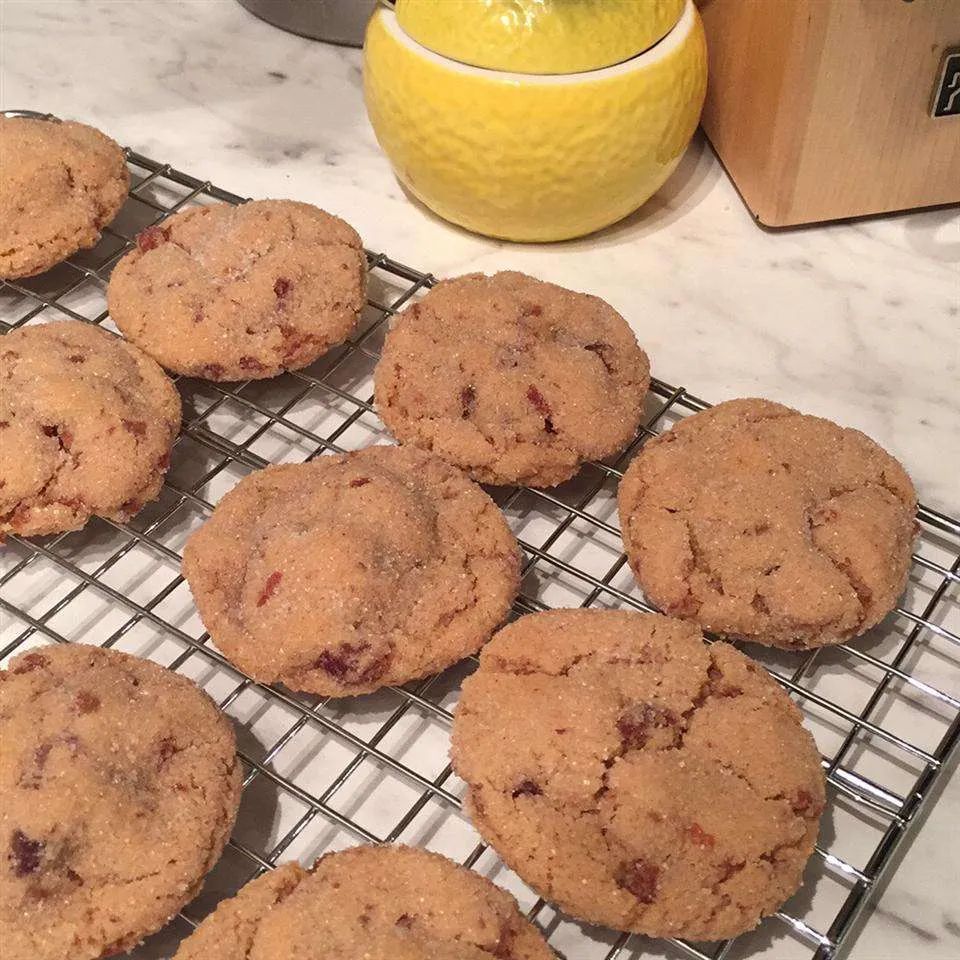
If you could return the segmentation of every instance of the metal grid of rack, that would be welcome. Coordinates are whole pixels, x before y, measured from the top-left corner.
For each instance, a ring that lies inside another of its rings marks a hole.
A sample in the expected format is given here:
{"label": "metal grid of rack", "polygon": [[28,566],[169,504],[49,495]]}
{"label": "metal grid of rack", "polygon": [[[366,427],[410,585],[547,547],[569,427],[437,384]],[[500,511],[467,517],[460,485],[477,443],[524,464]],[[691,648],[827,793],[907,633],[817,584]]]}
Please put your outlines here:
{"label": "metal grid of rack", "polygon": [[[834,959],[850,946],[859,916],[891,868],[960,738],[958,602],[960,521],[921,506],[920,533],[908,588],[898,610],[855,644],[800,655],[750,649],[793,695],[818,743],[830,786],[821,837],[800,892],[755,932],[716,945],[649,940],[574,923],[534,896],[481,842],[459,810],[462,786],[447,763],[447,733],[460,681],[473,666],[470,660],[436,677],[366,697],[335,701],[262,686],[243,676],[208,643],[179,572],[181,544],[237,479],[270,462],[294,461],[389,440],[372,407],[371,375],[390,316],[435,283],[433,276],[370,252],[370,300],[354,337],[309,368],[270,381],[218,384],[179,379],[185,418],[162,496],[126,526],[95,519],[83,531],[28,541],[11,536],[0,555],[0,662],[39,643],[80,641],[116,647],[151,658],[196,680],[235,721],[244,769],[244,799],[234,837],[200,898],[134,954],[142,960],[170,956],[177,942],[219,900],[256,874],[294,856],[308,863],[323,852],[362,841],[400,841],[438,849],[510,888],[567,960],[627,960],[641,956],[730,960],[741,957]],[[654,380],[642,427],[632,446],[615,460],[587,465],[576,479],[554,490],[502,489],[493,492],[525,550],[523,588],[515,614],[560,606],[649,608],[626,566],[616,520],[616,486],[622,470],[644,440],[707,404],[684,389]],[[243,202],[243,198],[128,150],[132,179],[129,202],[98,245],[37,278],[0,284],[0,323],[5,331],[32,322],[71,318],[112,327],[104,302],[109,272],[143,227],[193,203]]]}

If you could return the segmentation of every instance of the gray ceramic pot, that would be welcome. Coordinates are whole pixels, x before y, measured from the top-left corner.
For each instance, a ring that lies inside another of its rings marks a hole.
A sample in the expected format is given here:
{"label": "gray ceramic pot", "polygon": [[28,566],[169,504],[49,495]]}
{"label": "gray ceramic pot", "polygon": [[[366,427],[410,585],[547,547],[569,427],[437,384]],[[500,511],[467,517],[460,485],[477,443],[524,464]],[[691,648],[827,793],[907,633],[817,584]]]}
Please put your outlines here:
{"label": "gray ceramic pot", "polygon": [[361,46],[367,21],[377,5],[378,0],[238,0],[246,9],[267,22],[290,32],[316,39],[354,46]]}

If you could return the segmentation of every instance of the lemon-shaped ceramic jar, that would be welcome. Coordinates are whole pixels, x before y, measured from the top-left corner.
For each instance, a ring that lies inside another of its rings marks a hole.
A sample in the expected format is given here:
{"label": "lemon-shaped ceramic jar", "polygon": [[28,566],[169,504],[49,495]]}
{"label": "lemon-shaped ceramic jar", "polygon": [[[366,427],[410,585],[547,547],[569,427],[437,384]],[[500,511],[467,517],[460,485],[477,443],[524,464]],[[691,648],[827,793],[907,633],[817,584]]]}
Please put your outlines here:
{"label": "lemon-shaped ceramic jar", "polygon": [[[685,0],[677,22],[648,50],[602,68],[561,73],[524,73],[515,64],[532,62],[515,57],[511,71],[477,66],[430,49],[405,31],[394,10],[377,10],[368,26],[364,58],[364,91],[371,124],[397,175],[410,192],[443,218],[484,235],[519,241],[555,241],[584,235],[617,221],[643,204],[675,169],[698,123],[706,87],[706,48],[701,21],[692,0]],[[564,0],[568,22],[580,23],[588,8],[598,8],[598,0]],[[607,40],[591,44],[592,58],[615,56],[610,29],[598,33]],[[457,8],[473,4],[478,12],[502,0],[446,0]],[[657,0],[623,0],[622,7],[669,9]],[[488,63],[496,44],[487,39],[474,59]],[[445,47],[461,58],[467,55],[460,47]],[[549,45],[541,45],[539,55],[541,68]],[[515,0],[507,6],[523,8],[529,0]],[[553,61],[571,62],[562,50]],[[539,47],[527,43],[527,55]]]}

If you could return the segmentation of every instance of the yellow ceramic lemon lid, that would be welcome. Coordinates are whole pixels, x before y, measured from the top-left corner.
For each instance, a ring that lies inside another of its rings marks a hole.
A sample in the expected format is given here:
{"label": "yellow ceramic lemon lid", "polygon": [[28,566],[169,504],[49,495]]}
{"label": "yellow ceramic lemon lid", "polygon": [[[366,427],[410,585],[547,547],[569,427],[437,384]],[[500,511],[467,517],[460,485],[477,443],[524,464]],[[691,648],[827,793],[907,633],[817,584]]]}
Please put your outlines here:
{"label": "yellow ceramic lemon lid", "polygon": [[684,0],[395,0],[398,23],[408,35],[423,46],[445,57],[483,68],[533,74],[560,74],[593,70],[624,61],[654,45],[674,27],[684,9]]}

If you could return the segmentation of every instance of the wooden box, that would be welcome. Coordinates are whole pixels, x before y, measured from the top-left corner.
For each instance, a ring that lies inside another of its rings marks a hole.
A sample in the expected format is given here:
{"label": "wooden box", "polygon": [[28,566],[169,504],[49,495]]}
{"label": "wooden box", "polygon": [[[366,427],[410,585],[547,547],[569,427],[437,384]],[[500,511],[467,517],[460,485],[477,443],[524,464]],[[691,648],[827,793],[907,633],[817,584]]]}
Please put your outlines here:
{"label": "wooden box", "polygon": [[960,202],[960,52],[950,53],[960,46],[960,0],[697,0],[708,38],[710,76],[702,123],[706,133],[749,208],[763,225],[782,226]]}

